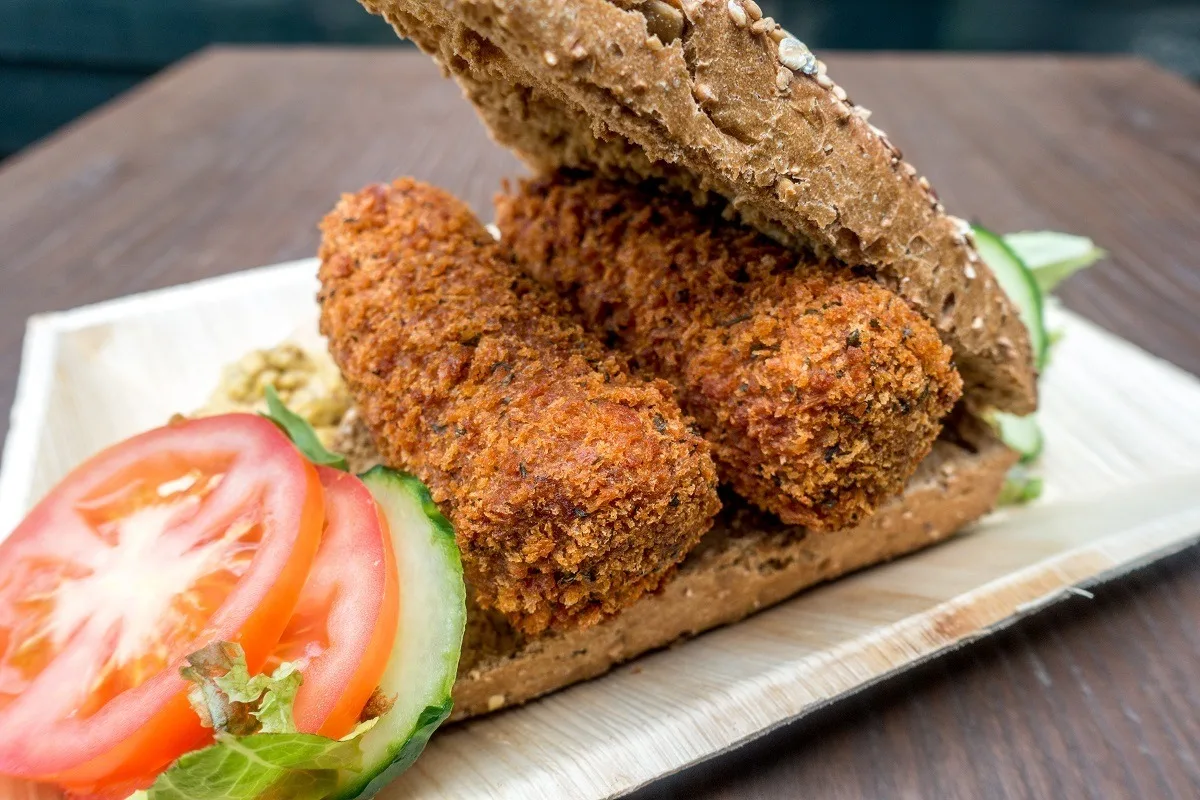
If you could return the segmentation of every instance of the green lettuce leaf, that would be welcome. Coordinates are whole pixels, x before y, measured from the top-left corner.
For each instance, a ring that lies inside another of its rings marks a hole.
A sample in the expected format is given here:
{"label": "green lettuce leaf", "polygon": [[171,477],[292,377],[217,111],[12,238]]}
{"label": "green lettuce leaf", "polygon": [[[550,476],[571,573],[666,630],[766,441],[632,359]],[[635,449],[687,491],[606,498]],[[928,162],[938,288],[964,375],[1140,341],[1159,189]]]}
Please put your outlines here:
{"label": "green lettuce leaf", "polygon": [[1030,270],[1043,294],[1049,294],[1065,279],[1107,256],[1107,252],[1100,248],[1089,238],[1047,231],[1033,231],[1010,234],[1003,237],[1004,241]]}
{"label": "green lettuce leaf", "polygon": [[350,471],[345,458],[326,449],[308,421],[293,412],[282,402],[273,386],[268,385],[264,391],[269,411],[261,415],[273,422],[290,438],[297,448],[314,464],[331,467],[343,471]]}
{"label": "green lettuce leaf", "polygon": [[339,770],[358,771],[361,767],[360,739],[367,726],[362,726],[344,740],[334,740],[315,735],[296,733],[263,733],[240,737],[226,733],[219,734],[214,745],[184,755],[159,777],[146,793],[149,800],[322,800],[336,789]]}
{"label": "green lettuce leaf", "polygon": [[295,733],[296,729],[292,713],[295,696],[303,678],[294,663],[282,663],[271,675],[261,674],[251,677],[248,671],[244,653],[240,645],[228,642],[216,642],[187,657],[188,666],[181,669],[181,674],[193,684],[188,693],[189,701],[205,725],[217,732],[242,736],[258,733]]}
{"label": "green lettuce leaf", "polygon": [[285,661],[269,676],[260,675],[251,680],[263,679],[263,690],[254,715],[260,723],[262,733],[288,733],[296,730],[293,712],[295,697],[302,681],[302,675],[294,664]]}
{"label": "green lettuce leaf", "polygon": [[258,731],[259,723],[250,704],[230,696],[220,683],[225,676],[231,676],[234,682],[249,679],[243,651],[239,645],[226,642],[216,642],[187,657],[188,666],[181,669],[181,675],[192,683],[187,695],[189,702],[205,726],[220,732],[227,732],[237,735],[247,735]]}
{"label": "green lettuce leaf", "polygon": [[297,732],[293,715],[294,698],[303,678],[294,663],[284,663],[269,675],[249,675],[243,649],[236,643],[216,642],[189,656],[181,673],[194,684],[188,698],[202,720],[215,731],[215,744],[183,755],[146,790],[129,800],[320,800],[333,794],[339,783],[339,771],[359,772],[362,766],[361,738],[378,720],[365,721],[341,741]]}

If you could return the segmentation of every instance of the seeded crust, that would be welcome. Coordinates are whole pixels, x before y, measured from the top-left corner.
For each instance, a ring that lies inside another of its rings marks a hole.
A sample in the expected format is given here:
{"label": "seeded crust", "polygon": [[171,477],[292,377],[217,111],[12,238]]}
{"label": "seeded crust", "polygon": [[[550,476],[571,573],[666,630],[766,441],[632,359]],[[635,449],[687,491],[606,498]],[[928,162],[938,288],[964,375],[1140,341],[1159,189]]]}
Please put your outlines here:
{"label": "seeded crust", "polygon": [[[725,507],[710,530],[659,593],[644,597],[618,615],[588,629],[527,638],[512,628],[501,614],[470,604],[458,679],[453,691],[454,719],[471,717],[522,703],[571,684],[597,676],[630,659],[707,630],[738,621],[814,585],[940,542],[990,510],[1016,455],[998,442],[984,424],[960,417],[938,442],[900,495],[859,526],[826,535],[783,524],[733,496],[723,497]],[[370,434],[352,411],[341,427],[334,449],[346,454],[356,472],[379,462]]]}
{"label": "seeded crust", "polygon": [[431,55],[456,78],[498,141],[514,150],[539,171],[574,166],[621,178],[661,178],[700,198],[715,192],[745,221],[788,244],[852,266],[867,266],[931,320],[952,349],[971,404],[1026,414],[1036,407],[1036,377],[1027,333],[1014,308],[976,252],[967,224],[946,214],[933,191],[887,139],[826,75],[824,65],[747,0],[360,0]]}
{"label": "seeded crust", "polygon": [[585,328],[628,354],[635,372],[672,382],[682,405],[712,445],[722,482],[759,507],[778,515],[784,522],[822,531],[851,527],[901,490],[938,437],[943,419],[960,398],[962,382],[950,364],[951,353],[930,324],[897,295],[864,276],[811,261],[743,225],[727,221],[653,185],[640,187],[598,178],[557,173],[552,177],[522,182],[518,189],[496,197],[496,225],[528,273],[569,301]]}
{"label": "seeded crust", "polygon": [[435,188],[405,179],[346,195],[322,223],[320,325],[348,387],[389,466],[413,472],[425,482],[455,528],[466,577],[481,605],[504,612],[514,627],[530,634],[593,624],[659,587],[709,527],[718,507],[715,470],[706,441],[692,431],[666,383],[634,378],[621,358],[607,350],[568,316],[559,299],[521,274],[464,203]]}

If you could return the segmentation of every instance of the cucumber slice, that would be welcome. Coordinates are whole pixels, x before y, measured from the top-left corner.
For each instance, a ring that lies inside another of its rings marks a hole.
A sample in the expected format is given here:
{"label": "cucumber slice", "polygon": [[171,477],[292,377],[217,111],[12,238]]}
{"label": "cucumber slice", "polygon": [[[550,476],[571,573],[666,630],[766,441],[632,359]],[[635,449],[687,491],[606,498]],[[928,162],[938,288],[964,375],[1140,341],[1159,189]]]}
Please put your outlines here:
{"label": "cucumber slice", "polygon": [[1017,307],[1021,317],[1029,331],[1037,368],[1043,368],[1048,354],[1049,338],[1045,325],[1043,295],[1032,273],[1016,253],[1005,242],[1001,237],[984,228],[976,226],[973,229],[979,254],[991,269],[1005,292]]}
{"label": "cucumber slice", "polygon": [[1044,448],[1044,438],[1035,415],[1020,417],[1001,412],[995,412],[990,418],[996,427],[1002,441],[1009,447],[1019,453],[1021,463],[1028,463],[1038,459]]}
{"label": "cucumber slice", "polygon": [[460,556],[452,527],[435,506],[426,487],[416,477],[378,466],[360,476],[376,500],[390,530],[399,571],[400,615],[397,637],[379,690],[394,700],[392,707],[362,738],[363,770],[344,774],[332,799],[370,798],[417,759],[434,730],[450,715],[451,690],[455,680],[465,626],[465,591]]}
{"label": "cucumber slice", "polygon": [[1044,489],[1044,482],[1041,477],[1031,474],[1023,467],[1018,465],[1011,470],[1007,477],[997,501],[997,506],[1025,505],[1038,499],[1042,496]]}

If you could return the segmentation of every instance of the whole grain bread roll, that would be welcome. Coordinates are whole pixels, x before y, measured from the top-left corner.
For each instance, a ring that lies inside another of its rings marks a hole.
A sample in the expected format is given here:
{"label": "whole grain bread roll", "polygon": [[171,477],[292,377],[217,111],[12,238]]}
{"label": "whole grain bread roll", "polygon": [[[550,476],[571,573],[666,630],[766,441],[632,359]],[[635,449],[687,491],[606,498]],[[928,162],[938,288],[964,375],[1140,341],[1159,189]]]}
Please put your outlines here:
{"label": "whole grain bread roll", "polygon": [[535,168],[578,167],[617,177],[664,179],[705,202],[716,195],[728,203],[729,212],[789,245],[853,266],[867,267],[929,318],[952,349],[971,405],[1027,414],[1036,407],[1036,374],[1028,335],[1015,308],[976,252],[968,224],[947,214],[932,189],[888,139],[827,75],[824,65],[748,0],[361,0],[436,59],[458,81],[498,141],[513,149]]}

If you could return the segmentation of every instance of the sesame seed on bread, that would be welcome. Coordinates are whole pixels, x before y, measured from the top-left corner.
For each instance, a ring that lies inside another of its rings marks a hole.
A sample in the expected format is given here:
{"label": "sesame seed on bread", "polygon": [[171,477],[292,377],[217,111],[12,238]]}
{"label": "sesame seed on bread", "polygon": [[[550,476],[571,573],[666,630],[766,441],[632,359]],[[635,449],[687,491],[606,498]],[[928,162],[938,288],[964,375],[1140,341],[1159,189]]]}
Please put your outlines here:
{"label": "sesame seed on bread", "polygon": [[803,43],[766,18],[753,0],[360,0],[431,55],[458,81],[496,138],[537,169],[582,168],[615,177],[665,180],[704,203],[717,196],[741,219],[785,243],[852,266],[866,267],[929,318],[952,349],[971,405],[1024,413],[1036,408],[1036,376],[1028,335],[1016,310],[976,251],[968,225],[947,214],[930,186],[859,107],[855,106]]}

